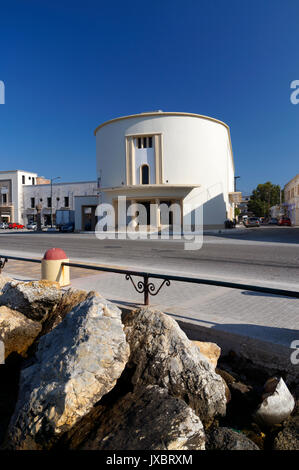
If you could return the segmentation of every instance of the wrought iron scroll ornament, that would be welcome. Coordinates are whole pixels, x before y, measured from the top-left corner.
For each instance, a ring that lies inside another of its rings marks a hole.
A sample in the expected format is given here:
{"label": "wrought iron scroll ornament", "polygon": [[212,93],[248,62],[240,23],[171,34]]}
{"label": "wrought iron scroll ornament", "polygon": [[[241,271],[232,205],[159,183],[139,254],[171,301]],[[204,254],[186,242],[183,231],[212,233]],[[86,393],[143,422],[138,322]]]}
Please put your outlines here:
{"label": "wrought iron scroll ornament", "polygon": [[147,292],[151,294],[149,295],[155,296],[158,294],[164,285],[169,286],[170,286],[170,280],[166,279],[165,278],[159,287],[160,288],[156,288],[155,284],[152,282],[148,283],[148,278],[144,278],[144,281],[138,281],[137,286],[131,276],[131,275],[126,274],[128,275],[125,276],[126,280],[130,280],[133,285],[135,289],[138,293],[142,293]]}
{"label": "wrought iron scroll ornament", "polygon": [[166,279],[165,279],[161,284],[157,290],[155,292],[156,287],[152,282],[148,284],[148,287],[149,291],[152,296],[156,296],[164,285],[168,286],[169,287],[171,283],[170,284],[170,280]]}
{"label": "wrought iron scroll ornament", "polygon": [[133,285],[135,289],[138,293],[144,293],[145,291],[145,285],[146,283],[138,280],[137,287],[131,275],[126,274],[125,278],[127,279],[125,280],[130,280]]}

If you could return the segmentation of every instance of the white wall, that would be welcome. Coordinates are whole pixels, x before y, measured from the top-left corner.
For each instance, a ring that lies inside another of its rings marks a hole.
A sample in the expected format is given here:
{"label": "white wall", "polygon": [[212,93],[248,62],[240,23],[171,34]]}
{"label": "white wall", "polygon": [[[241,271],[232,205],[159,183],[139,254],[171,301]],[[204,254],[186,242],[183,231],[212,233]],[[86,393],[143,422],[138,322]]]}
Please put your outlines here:
{"label": "white wall", "polygon": [[37,173],[34,173],[21,170],[14,170],[16,171],[4,172],[0,172],[0,179],[10,179],[12,182],[12,203],[14,207],[14,220],[10,221],[24,224],[23,211],[23,190],[24,186],[22,182],[22,176],[25,176],[25,184],[32,184],[32,178],[35,178],[36,182]]}
{"label": "white wall", "polygon": [[81,231],[82,229],[82,206],[91,206],[98,205],[99,201],[97,196],[77,196],[76,195],[74,205],[75,203],[75,230],[77,231]]}
{"label": "white wall", "polygon": [[[17,185],[18,189],[17,202],[17,210],[14,214],[18,214],[18,219],[19,223],[25,224],[27,221],[25,216],[24,215],[24,204],[23,206],[24,197],[23,193],[26,185],[32,185],[32,178],[35,178],[35,183],[36,185],[36,180],[37,174],[18,170],[17,173]],[[23,175],[25,178],[25,182],[23,185],[22,179]]]}

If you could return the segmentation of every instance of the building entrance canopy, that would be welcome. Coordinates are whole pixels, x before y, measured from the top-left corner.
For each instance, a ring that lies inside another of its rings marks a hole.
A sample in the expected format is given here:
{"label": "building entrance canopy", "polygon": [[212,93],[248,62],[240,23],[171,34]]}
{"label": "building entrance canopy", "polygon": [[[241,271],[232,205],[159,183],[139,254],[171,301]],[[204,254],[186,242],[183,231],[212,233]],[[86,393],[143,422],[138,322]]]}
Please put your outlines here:
{"label": "building entrance canopy", "polygon": [[184,199],[194,188],[199,188],[201,185],[188,185],[178,184],[174,185],[168,184],[155,184],[151,185],[125,185],[117,187],[101,188],[101,191],[108,194],[114,198],[118,196],[125,196],[130,199],[135,199],[164,198]]}

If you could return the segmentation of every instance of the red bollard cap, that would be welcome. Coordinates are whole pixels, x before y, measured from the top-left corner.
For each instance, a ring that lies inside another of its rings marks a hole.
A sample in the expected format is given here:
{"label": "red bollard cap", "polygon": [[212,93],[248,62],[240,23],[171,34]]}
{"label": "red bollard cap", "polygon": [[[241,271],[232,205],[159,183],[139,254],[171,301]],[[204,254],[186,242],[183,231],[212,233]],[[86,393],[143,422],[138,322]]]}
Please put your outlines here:
{"label": "red bollard cap", "polygon": [[59,248],[52,248],[48,250],[47,250],[44,255],[44,260],[57,260],[68,259],[67,256],[63,250]]}

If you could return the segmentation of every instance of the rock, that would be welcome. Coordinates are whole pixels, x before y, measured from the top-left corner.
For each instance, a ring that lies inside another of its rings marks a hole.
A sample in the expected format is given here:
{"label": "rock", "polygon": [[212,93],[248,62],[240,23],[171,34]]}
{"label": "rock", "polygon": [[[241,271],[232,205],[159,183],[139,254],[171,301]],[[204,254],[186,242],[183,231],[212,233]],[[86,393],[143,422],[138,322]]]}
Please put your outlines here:
{"label": "rock", "polygon": [[231,400],[231,393],[229,387],[230,384],[236,382],[236,379],[231,375],[227,372],[221,369],[217,368],[216,367],[215,371],[217,374],[221,376],[225,385],[225,394],[227,402],[228,404]]}
{"label": "rock", "polygon": [[3,288],[0,297],[0,305],[4,305],[12,309],[20,312],[30,319],[43,322],[51,311],[56,308],[62,296],[62,292],[58,283],[42,280],[40,281],[22,282],[14,281],[6,283]]}
{"label": "rock", "polygon": [[7,358],[13,351],[23,356],[25,356],[28,349],[31,346],[35,339],[41,331],[41,327],[40,323],[31,320],[20,313],[1,305],[0,310],[0,340],[4,343],[5,349],[5,358]]}
{"label": "rock", "polygon": [[222,369],[216,368],[215,370],[217,374],[218,374],[224,379],[228,386],[229,385],[232,383],[236,382],[236,379],[230,374],[226,371]]}
{"label": "rock", "polygon": [[274,450],[299,450],[299,401],[297,401],[296,411],[295,411],[294,415],[289,417],[284,424],[283,430],[279,432],[274,442]]}
{"label": "rock", "polygon": [[151,384],[166,388],[171,396],[181,398],[197,413],[203,423],[207,424],[211,422],[215,415],[224,415],[226,410],[225,387],[221,377],[215,373],[214,368],[210,363],[200,352],[198,348],[191,342],[173,319],[159,311],[144,307],[130,313],[124,318],[125,330],[130,347],[131,353],[128,365],[133,371],[132,382],[135,387]]}
{"label": "rock", "polygon": [[6,284],[11,282],[14,281],[10,278],[6,277],[1,274],[0,275],[0,294],[1,296],[1,292]]}
{"label": "rock", "polygon": [[181,399],[170,397],[167,391],[156,386],[143,386],[135,393],[130,393],[118,401],[112,408],[108,408],[100,417],[97,431],[90,440],[83,445],[80,449],[87,450],[130,450],[134,451],[143,450],[205,450],[205,434],[201,421],[191,408]]}
{"label": "rock", "polygon": [[199,347],[200,352],[207,358],[212,365],[216,368],[218,360],[221,354],[221,349],[217,344],[209,342],[193,341],[191,342],[198,347]]}
{"label": "rock", "polygon": [[259,447],[253,442],[240,432],[237,432],[229,428],[223,427],[218,427],[220,428],[215,428],[208,433],[206,446],[207,450],[259,450]]}
{"label": "rock", "polygon": [[43,330],[42,334],[48,333],[54,329],[65,317],[74,307],[83,301],[88,297],[94,295],[98,295],[94,292],[90,292],[83,290],[79,290],[70,288],[62,294],[61,298],[55,309],[52,310],[43,324]]}
{"label": "rock", "polygon": [[225,393],[226,401],[228,404],[231,400],[231,393],[229,388],[227,384],[223,378],[221,377],[225,387]]}
{"label": "rock", "polygon": [[68,431],[86,414],[90,411],[94,404],[112,389],[123,370],[129,356],[129,349],[122,326],[120,310],[113,306],[109,308],[109,303],[97,296],[91,296],[74,308],[55,329],[48,334],[41,337],[36,354],[36,362],[21,372],[19,396],[15,411],[10,423],[5,447],[9,449],[50,449],[64,433]]}
{"label": "rock", "polygon": [[271,426],[281,423],[290,416],[295,406],[295,401],[282,378],[279,379],[275,377],[267,381],[264,387],[264,393],[262,402],[254,414],[254,418],[257,423],[262,425]]}
{"label": "rock", "polygon": [[242,383],[243,382],[234,382],[229,385],[229,387],[232,398],[242,406],[248,406],[253,407],[252,412],[256,406],[258,402],[258,398],[255,392],[252,387]]}

